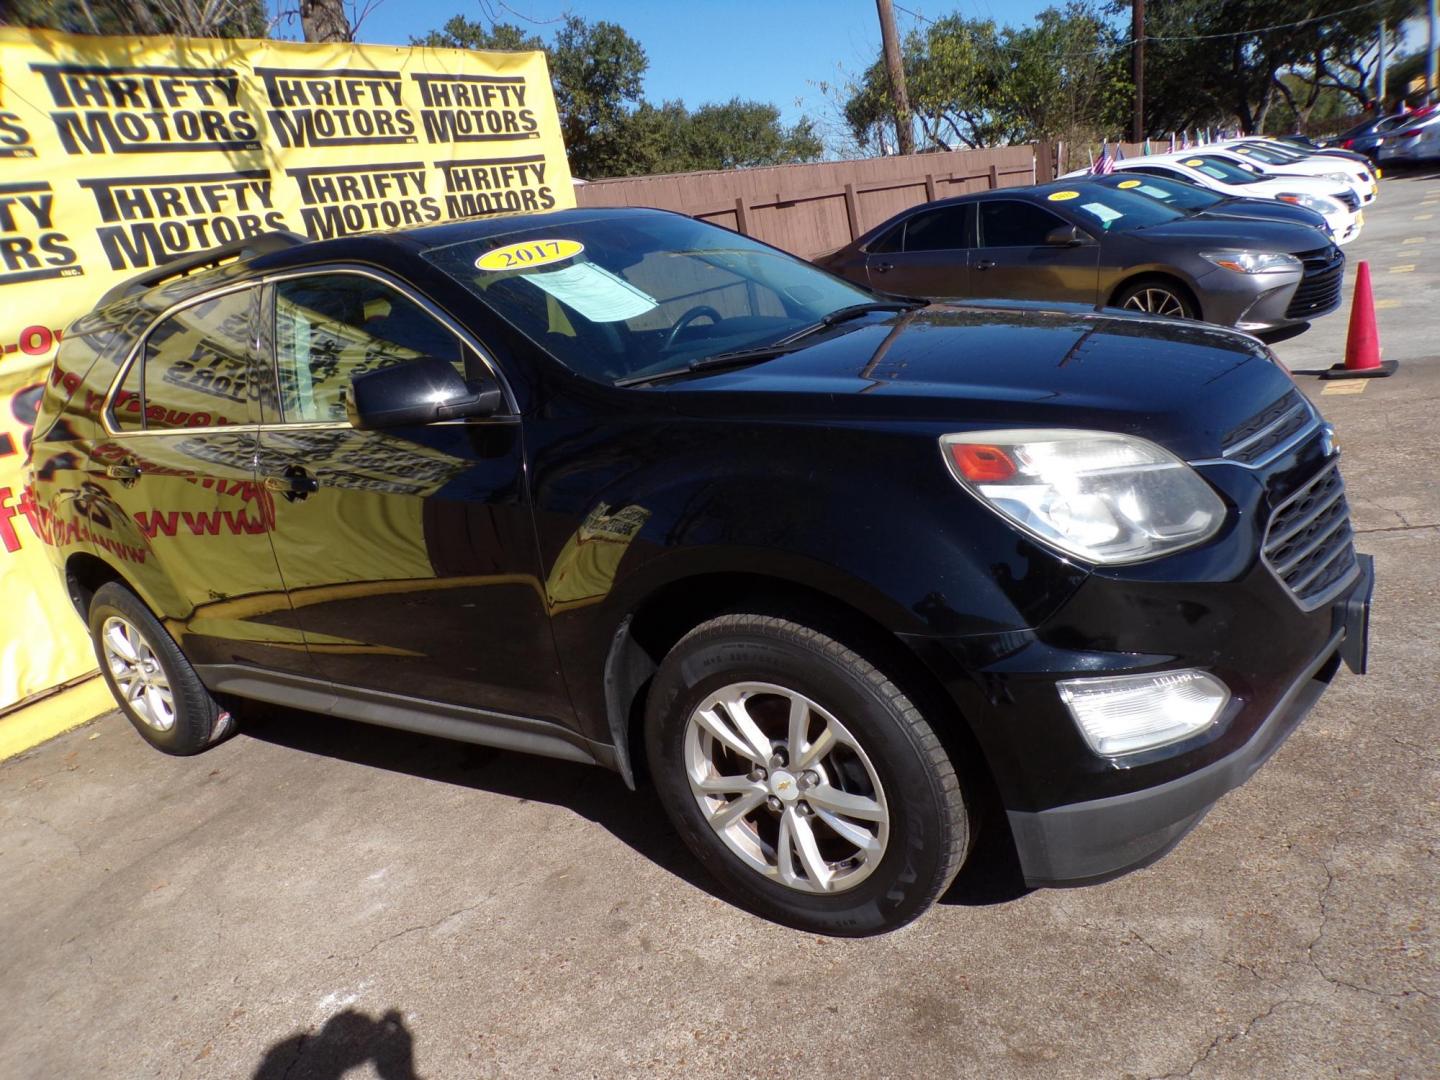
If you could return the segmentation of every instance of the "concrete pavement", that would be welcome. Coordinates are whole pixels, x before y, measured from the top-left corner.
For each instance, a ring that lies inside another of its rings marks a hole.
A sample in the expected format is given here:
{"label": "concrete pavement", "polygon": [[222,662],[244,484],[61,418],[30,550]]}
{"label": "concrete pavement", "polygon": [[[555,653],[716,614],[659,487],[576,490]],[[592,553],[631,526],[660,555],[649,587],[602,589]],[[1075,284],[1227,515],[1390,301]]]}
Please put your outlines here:
{"label": "concrete pavement", "polygon": [[[298,714],[253,720],[237,738],[191,760],[156,755],[113,713],[0,766],[0,1077],[530,1077],[534,1076],[1193,1077],[1433,1076],[1440,1072],[1440,750],[1436,665],[1440,662],[1440,490],[1434,465],[1440,410],[1439,230],[1440,176],[1387,179],[1364,236],[1347,252],[1372,261],[1381,310],[1380,336],[1401,373],[1342,394],[1301,378],[1339,429],[1360,548],[1377,557],[1371,676],[1341,675],[1311,717],[1264,768],[1156,866],[1100,887],[1019,895],[979,883],[956,891],[916,925],[884,938],[850,942],[803,935],[753,918],[718,895],[672,835],[653,800],[604,772]],[[1295,368],[1324,366],[1343,352],[1344,318],[1335,314],[1276,350]]]}

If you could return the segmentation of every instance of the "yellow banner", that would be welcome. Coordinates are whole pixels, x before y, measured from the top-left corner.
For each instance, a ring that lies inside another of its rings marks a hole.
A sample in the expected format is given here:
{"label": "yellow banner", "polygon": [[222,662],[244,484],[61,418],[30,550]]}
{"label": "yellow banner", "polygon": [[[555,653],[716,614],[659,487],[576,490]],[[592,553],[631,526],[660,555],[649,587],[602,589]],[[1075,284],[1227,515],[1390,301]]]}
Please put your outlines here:
{"label": "yellow banner", "polygon": [[108,38],[0,28],[0,471],[0,588],[10,616],[0,634],[0,709],[82,673],[94,664],[87,640],[43,554],[20,466],[37,391],[64,328],[118,281],[178,256],[281,228],[319,239],[461,218],[575,205],[544,54],[299,43],[240,39]]}

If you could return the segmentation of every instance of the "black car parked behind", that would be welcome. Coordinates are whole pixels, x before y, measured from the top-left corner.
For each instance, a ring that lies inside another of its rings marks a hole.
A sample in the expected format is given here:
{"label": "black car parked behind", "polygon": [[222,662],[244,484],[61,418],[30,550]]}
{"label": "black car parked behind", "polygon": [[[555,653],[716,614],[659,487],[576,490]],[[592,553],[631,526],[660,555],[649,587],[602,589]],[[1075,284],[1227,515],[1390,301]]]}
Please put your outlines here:
{"label": "black car parked behind", "polygon": [[760,243],[677,215],[639,209],[558,212],[311,243],[280,235],[181,261],[118,288],[66,335],[33,432],[35,516],[112,689],[139,733],[164,752],[194,754],[227,733],[249,698],[608,767],[633,785],[647,777],[695,855],[758,912],[811,931],[865,935],[914,919],[955,879],[983,826],[1014,845],[1025,880],[1037,885],[1103,880],[1158,858],[1285,739],[1343,662],[1363,668],[1371,570],[1354,549],[1336,454],[1324,423],[1262,345],[1216,327],[1128,317],[889,302]]}

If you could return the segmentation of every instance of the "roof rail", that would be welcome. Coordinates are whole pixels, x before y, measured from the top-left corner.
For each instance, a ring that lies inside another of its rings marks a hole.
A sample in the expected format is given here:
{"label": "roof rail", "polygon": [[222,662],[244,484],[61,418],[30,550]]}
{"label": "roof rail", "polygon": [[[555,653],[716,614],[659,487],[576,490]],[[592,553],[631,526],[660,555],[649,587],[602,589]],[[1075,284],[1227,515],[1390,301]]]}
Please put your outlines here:
{"label": "roof rail", "polygon": [[146,270],[115,285],[102,296],[96,307],[103,307],[123,298],[139,294],[164,281],[217,265],[229,259],[242,259],[284,250],[299,244],[309,242],[308,237],[286,230],[278,230],[251,237],[240,239],[215,247],[183,255]]}

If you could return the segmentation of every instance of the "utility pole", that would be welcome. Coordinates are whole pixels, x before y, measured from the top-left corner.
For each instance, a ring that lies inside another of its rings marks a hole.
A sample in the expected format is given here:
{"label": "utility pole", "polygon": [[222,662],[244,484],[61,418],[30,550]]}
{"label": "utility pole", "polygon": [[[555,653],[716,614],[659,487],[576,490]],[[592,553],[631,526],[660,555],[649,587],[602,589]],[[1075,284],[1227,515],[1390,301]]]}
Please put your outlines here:
{"label": "utility pole", "polygon": [[1428,11],[1428,43],[1426,61],[1426,88],[1425,101],[1434,101],[1436,85],[1437,51],[1437,22],[1440,22],[1440,13],[1437,13],[1437,0],[1429,0]]}
{"label": "utility pole", "polygon": [[1144,116],[1144,0],[1132,0],[1132,74],[1134,86],[1134,108],[1131,135],[1131,142],[1143,142],[1146,135]]}
{"label": "utility pole", "polygon": [[1385,21],[1382,17],[1379,23],[1377,45],[1376,94],[1376,116],[1384,115],[1385,111],[1385,101],[1387,90],[1387,79],[1385,47],[1386,35],[1386,28]]}
{"label": "utility pole", "polygon": [[881,27],[883,51],[890,84],[892,107],[895,119],[899,152],[903,154],[914,153],[911,117],[902,62],[891,0],[876,0]]}

